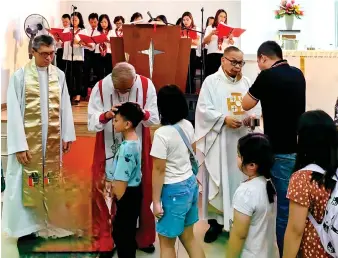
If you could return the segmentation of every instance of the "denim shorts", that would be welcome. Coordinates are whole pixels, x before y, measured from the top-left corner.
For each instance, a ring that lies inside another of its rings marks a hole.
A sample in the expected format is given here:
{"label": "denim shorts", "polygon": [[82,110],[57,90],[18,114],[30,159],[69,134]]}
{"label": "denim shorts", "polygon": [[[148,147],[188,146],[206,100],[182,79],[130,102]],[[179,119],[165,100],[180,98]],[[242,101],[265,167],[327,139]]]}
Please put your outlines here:
{"label": "denim shorts", "polygon": [[197,181],[195,175],[193,175],[188,179],[179,183],[169,184],[164,184],[162,190],[161,200],[164,213],[162,218],[157,222],[156,226],[156,230],[158,234],[169,238],[175,238],[181,235],[186,227],[190,226],[194,224],[198,221],[198,198],[199,194]]}

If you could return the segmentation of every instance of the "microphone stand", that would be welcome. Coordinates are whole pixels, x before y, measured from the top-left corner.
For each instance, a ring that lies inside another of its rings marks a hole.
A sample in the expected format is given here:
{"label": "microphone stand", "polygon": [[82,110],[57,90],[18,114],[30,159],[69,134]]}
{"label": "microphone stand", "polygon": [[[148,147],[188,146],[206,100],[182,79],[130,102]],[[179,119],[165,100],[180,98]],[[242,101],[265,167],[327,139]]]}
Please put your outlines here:
{"label": "microphone stand", "polygon": [[[71,50],[71,70],[70,74],[71,82],[71,92],[73,92],[74,86],[73,69],[74,50],[74,40],[75,36],[74,21],[74,14],[76,9],[77,9],[76,7],[72,5],[73,10],[72,15],[73,13],[73,21],[72,25],[73,25],[72,33]],[[71,98],[73,97],[72,95]],[[72,103],[72,98],[71,101]]]}
{"label": "microphone stand", "polygon": [[[205,38],[201,36],[200,40],[201,40],[200,44],[201,48],[201,57],[202,63],[200,77],[201,83],[200,87],[202,87],[202,84],[204,80],[204,75],[205,63],[205,59],[203,45],[203,38]],[[205,31],[204,28],[204,7],[202,7],[201,12],[201,24],[202,24],[201,28],[203,32]],[[204,37],[204,32],[203,35]]]}

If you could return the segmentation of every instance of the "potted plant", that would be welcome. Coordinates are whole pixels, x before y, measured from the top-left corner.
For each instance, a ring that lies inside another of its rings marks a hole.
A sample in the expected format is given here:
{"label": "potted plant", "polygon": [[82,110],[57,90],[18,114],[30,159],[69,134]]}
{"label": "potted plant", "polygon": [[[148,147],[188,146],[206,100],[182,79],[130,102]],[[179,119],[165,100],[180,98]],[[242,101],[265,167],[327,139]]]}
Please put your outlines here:
{"label": "potted plant", "polygon": [[300,5],[295,3],[295,0],[288,1],[286,0],[282,0],[279,6],[279,10],[275,10],[275,18],[278,19],[285,17],[285,22],[287,31],[288,30],[292,30],[293,25],[294,21],[294,17],[298,18],[296,19],[301,19],[305,12],[300,9]]}

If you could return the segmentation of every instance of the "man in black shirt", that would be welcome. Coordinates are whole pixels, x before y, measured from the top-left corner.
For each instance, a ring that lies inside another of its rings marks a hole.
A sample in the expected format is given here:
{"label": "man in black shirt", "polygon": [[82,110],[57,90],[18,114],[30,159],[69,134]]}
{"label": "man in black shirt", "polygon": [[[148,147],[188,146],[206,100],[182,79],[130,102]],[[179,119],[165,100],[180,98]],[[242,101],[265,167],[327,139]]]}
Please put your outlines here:
{"label": "man in black shirt", "polygon": [[306,98],[306,84],[304,76],[301,70],[290,66],[286,60],[283,60],[283,55],[282,50],[276,42],[272,41],[266,41],[259,47],[257,55],[257,61],[261,72],[243,99],[242,105],[244,110],[251,110],[260,100],[262,108],[262,114],[264,125],[264,132],[269,138],[275,154],[275,164],[271,171],[272,179],[277,191],[277,216],[276,227],[277,241],[280,253],[282,258],[284,236],[288,218],[289,202],[286,197],[290,177],[294,169],[297,144],[297,129],[300,116],[305,112]]}

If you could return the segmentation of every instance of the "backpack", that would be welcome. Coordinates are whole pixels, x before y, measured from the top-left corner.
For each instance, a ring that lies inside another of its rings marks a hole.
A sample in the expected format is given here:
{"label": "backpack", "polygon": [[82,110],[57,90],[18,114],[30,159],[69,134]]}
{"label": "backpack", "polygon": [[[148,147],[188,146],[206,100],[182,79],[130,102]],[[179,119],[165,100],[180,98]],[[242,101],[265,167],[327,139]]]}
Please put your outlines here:
{"label": "backpack", "polygon": [[[337,181],[336,185],[334,189],[331,194],[331,196],[327,203],[324,217],[321,224],[317,223],[313,216],[309,213],[308,217],[311,222],[315,228],[320,238],[322,244],[326,252],[334,258],[338,258],[338,168],[336,174],[333,179]],[[309,170],[323,174],[326,172],[318,165],[312,164],[301,170]]]}

